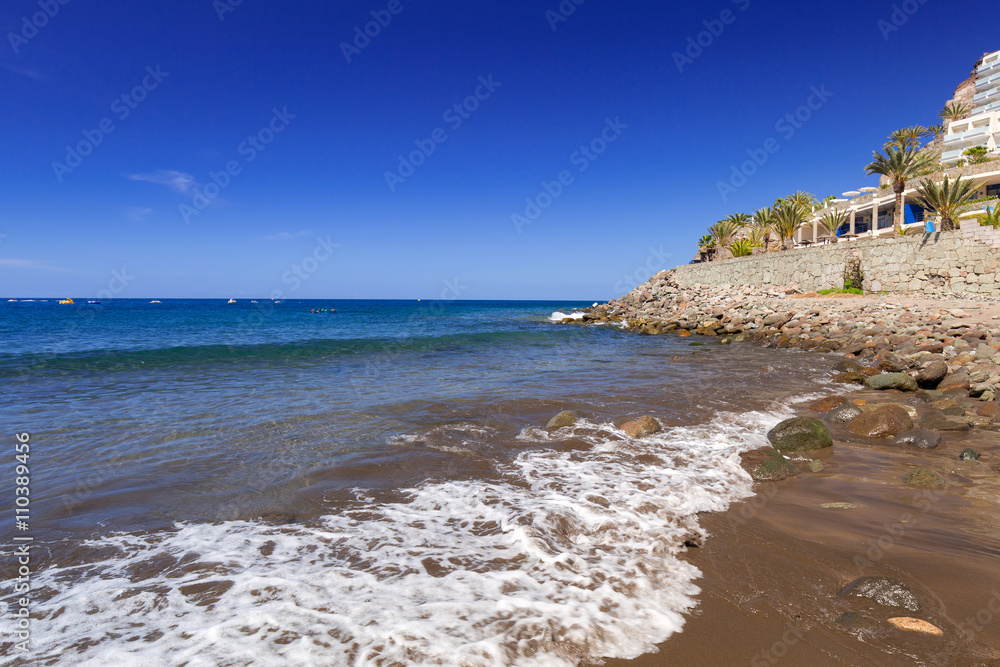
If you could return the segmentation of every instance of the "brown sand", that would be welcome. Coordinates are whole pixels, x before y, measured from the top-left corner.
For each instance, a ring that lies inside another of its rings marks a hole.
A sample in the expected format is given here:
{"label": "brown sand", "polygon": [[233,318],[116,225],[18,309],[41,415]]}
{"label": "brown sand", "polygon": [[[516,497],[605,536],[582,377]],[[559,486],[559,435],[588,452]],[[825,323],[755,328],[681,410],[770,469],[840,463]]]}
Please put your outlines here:
{"label": "brown sand", "polygon": [[[803,666],[848,665],[935,665],[1000,666],[1000,455],[1000,433],[986,430],[945,434],[937,450],[902,449],[850,436],[841,425],[832,425],[835,446],[814,455],[826,465],[819,473],[800,461],[801,475],[782,482],[756,484],[757,496],[734,506],[727,513],[702,515],[701,522],[711,535],[703,548],[689,550],[687,558],[704,572],[698,604],[682,631],[659,647],[659,652],[631,661],[608,661],[609,665]],[[916,613],[855,598],[838,598],[837,591],[853,579],[867,575],[895,577],[906,583],[921,601],[922,610]],[[944,474],[949,484],[941,491],[904,486],[901,476],[916,467],[930,467]],[[944,632],[938,637],[895,628],[887,620],[901,615],[929,622]],[[863,391],[854,396],[873,402],[900,401],[921,410],[925,406],[911,394]],[[868,620],[853,629],[835,621],[844,612],[860,613]],[[967,446],[981,452],[981,461],[958,461],[958,453]],[[823,508],[823,503],[853,503],[857,509]]]}

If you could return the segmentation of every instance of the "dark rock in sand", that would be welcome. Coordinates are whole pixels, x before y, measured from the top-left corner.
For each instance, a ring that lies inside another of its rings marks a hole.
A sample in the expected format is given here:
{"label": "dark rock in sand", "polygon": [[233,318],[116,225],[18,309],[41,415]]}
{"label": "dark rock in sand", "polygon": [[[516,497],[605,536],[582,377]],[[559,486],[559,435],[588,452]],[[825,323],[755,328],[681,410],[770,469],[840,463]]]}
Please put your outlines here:
{"label": "dark rock in sand", "polygon": [[849,423],[864,412],[860,408],[860,407],[848,404],[830,411],[826,416],[826,420],[835,423]]}
{"label": "dark rock in sand", "polygon": [[960,453],[959,458],[961,460],[980,460],[980,454],[975,450],[970,448],[966,448]]}
{"label": "dark rock in sand", "polygon": [[773,447],[765,447],[740,454],[741,465],[751,476],[756,481],[779,481],[800,473],[797,465],[785,457]]}
{"label": "dark rock in sand", "polygon": [[904,433],[893,440],[891,444],[897,446],[909,446],[921,449],[934,449],[938,447],[941,441],[940,434],[924,429],[914,429]]}
{"label": "dark rock in sand", "polygon": [[840,372],[855,372],[860,371],[863,366],[859,363],[850,359],[843,359],[836,362],[833,367],[833,370]]}
{"label": "dark rock in sand", "polygon": [[865,380],[865,384],[869,389],[878,390],[896,389],[902,391],[918,391],[917,381],[905,373],[897,373],[887,373],[871,376]]}
{"label": "dark rock in sand", "polygon": [[817,419],[798,417],[782,421],[766,434],[769,441],[778,452],[797,451],[810,451],[833,446],[832,437],[829,430],[823,422]]}
{"label": "dark rock in sand", "polygon": [[946,481],[942,475],[935,471],[927,468],[921,468],[906,473],[902,478],[904,483],[910,486],[914,486],[928,488],[934,488],[946,486]]}
{"label": "dark rock in sand", "polygon": [[831,396],[819,400],[808,406],[808,409],[820,412],[826,413],[847,403],[846,398],[839,396]]}
{"label": "dark rock in sand", "polygon": [[948,370],[947,362],[942,361],[933,361],[918,372],[915,378],[919,386],[928,389],[934,389],[941,383],[947,374]]}
{"label": "dark rock in sand", "polygon": [[893,578],[873,576],[865,576],[854,580],[838,592],[838,597],[853,597],[869,599],[888,607],[904,608],[912,612],[919,612],[921,608],[920,602],[915,594],[900,580]]}
{"label": "dark rock in sand", "polygon": [[583,417],[583,413],[577,410],[573,410],[571,411],[562,411],[552,418],[546,425],[546,429],[556,429],[575,425],[577,420]]}
{"label": "dark rock in sand", "polygon": [[947,431],[962,432],[971,430],[971,426],[966,422],[961,421],[949,418],[941,412],[933,411],[925,414],[920,420],[919,425],[922,428],[937,431]]}
{"label": "dark rock in sand", "polygon": [[652,416],[645,416],[638,419],[629,421],[623,423],[618,427],[632,439],[644,437],[662,431],[659,424]]}
{"label": "dark rock in sand", "polygon": [[898,405],[885,405],[870,411],[864,412],[849,423],[847,428],[850,433],[858,436],[872,438],[883,438],[894,437],[913,429],[913,423],[907,411]]}

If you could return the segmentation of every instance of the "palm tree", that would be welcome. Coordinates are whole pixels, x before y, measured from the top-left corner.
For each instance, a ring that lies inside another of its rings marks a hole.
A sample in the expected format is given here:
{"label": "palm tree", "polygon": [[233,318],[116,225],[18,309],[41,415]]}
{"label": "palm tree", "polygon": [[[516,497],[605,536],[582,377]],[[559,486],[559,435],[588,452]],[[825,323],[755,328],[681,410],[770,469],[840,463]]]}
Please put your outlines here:
{"label": "palm tree", "polygon": [[737,229],[742,228],[752,220],[752,216],[745,213],[738,213],[727,216],[726,221],[734,225]]}
{"label": "palm tree", "polygon": [[797,191],[783,201],[789,202],[797,206],[806,214],[810,213],[814,210],[818,203],[816,199],[812,194],[801,191]]}
{"label": "palm tree", "polygon": [[937,139],[944,135],[946,127],[942,124],[937,124],[927,128],[930,133],[934,136],[934,139]]}
{"label": "palm tree", "polygon": [[708,231],[715,243],[716,250],[715,259],[722,259],[724,254],[722,251],[727,249],[738,229],[735,224],[726,219],[718,222],[710,227]]}
{"label": "palm tree", "polygon": [[782,245],[782,249],[789,249],[789,242],[806,218],[807,214],[802,208],[789,200],[786,200],[783,204],[776,208],[774,212],[774,221],[773,228],[778,235]]}
{"label": "palm tree", "polygon": [[986,226],[990,226],[996,229],[1000,228],[1000,206],[994,204],[993,208],[988,206],[984,214],[979,220],[980,224]]}
{"label": "palm tree", "polygon": [[754,212],[752,225],[756,228],[761,230],[762,236],[763,248],[767,253],[770,239],[770,234],[773,228],[774,212],[771,207],[762,207]]}
{"label": "palm tree", "polygon": [[836,195],[831,195],[826,197],[820,202],[822,207],[824,209],[829,207],[833,201],[837,199]]}
{"label": "palm tree", "polygon": [[910,147],[919,148],[922,144],[924,138],[933,134],[929,129],[919,125],[894,131],[889,137],[890,141],[885,144],[885,148],[895,147],[903,149]]}
{"label": "palm tree", "polygon": [[971,113],[971,107],[965,104],[954,102],[948,102],[938,115],[946,122],[950,122],[963,119]]}
{"label": "palm tree", "polygon": [[955,229],[954,220],[964,212],[967,203],[975,194],[973,178],[964,180],[960,177],[952,183],[946,176],[942,183],[936,183],[926,178],[917,190],[917,194],[923,206],[936,212],[941,217],[941,231],[951,231]]}
{"label": "palm tree", "polygon": [[753,253],[754,247],[750,240],[746,239],[739,239],[730,244],[728,248],[734,257],[742,257],[751,255]]}
{"label": "palm tree", "polygon": [[710,235],[705,234],[698,241],[698,246],[699,254],[703,255],[703,259],[710,261],[715,250],[715,239]]}
{"label": "palm tree", "polygon": [[830,235],[832,242],[836,243],[838,240],[837,231],[850,220],[850,214],[846,211],[827,211],[818,221],[820,226]]}
{"label": "palm tree", "polygon": [[747,237],[754,249],[766,247],[767,236],[769,235],[769,229],[755,225],[752,225],[747,232]]}
{"label": "palm tree", "polygon": [[964,151],[963,155],[968,157],[971,164],[979,164],[989,162],[991,158],[987,157],[988,149],[986,146],[974,146]]}
{"label": "palm tree", "polygon": [[902,227],[904,199],[904,193],[907,181],[915,177],[925,174],[935,163],[935,154],[912,147],[902,149],[891,146],[885,149],[885,154],[881,154],[876,151],[873,155],[874,161],[866,167],[866,175],[879,174],[889,178],[895,194],[895,206],[893,224],[895,232],[898,235]]}

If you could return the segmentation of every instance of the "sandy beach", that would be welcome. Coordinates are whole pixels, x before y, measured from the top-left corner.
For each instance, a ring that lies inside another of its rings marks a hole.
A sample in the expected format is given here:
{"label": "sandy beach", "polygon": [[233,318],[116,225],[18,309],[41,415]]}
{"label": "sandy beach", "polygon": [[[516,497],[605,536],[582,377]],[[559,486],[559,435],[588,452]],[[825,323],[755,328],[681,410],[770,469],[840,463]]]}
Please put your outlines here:
{"label": "sandy beach", "polygon": [[[702,570],[700,603],[683,629],[656,652],[634,661],[613,661],[608,664],[801,665],[1000,665],[1000,487],[1000,439],[991,384],[1000,334],[1000,303],[982,298],[941,300],[894,295],[820,297],[791,288],[733,289],[671,286],[669,274],[662,274],[618,301],[592,311],[599,316],[621,317],[625,327],[646,334],[675,332],[719,337],[718,343],[749,340],[765,346],[809,349],[828,354],[832,373],[845,383],[844,399],[867,409],[893,402],[909,412],[913,426],[938,425],[941,444],[932,450],[892,443],[892,438],[860,437],[825,413],[830,405],[799,404],[800,416],[825,420],[833,437],[833,447],[789,454],[800,473],[780,481],[757,481],[752,499],[734,504],[727,512],[699,517],[710,536],[701,548],[688,550],[687,560]],[[868,576],[897,579],[920,603],[909,609],[868,599],[837,595],[851,581]],[[918,378],[922,387],[945,389],[872,390],[867,377],[890,373]],[[915,470],[934,471],[938,484],[922,487],[904,483],[904,475]],[[979,454],[978,460],[959,460],[967,447]],[[926,378],[933,361],[941,377]]]}

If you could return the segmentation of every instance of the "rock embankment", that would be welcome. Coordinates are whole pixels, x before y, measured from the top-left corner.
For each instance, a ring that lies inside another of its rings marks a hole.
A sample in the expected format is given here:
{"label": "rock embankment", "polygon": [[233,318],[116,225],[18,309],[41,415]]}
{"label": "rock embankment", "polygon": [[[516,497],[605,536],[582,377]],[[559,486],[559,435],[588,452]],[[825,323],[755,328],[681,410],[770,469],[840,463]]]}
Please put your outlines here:
{"label": "rock embankment", "polygon": [[978,296],[959,303],[884,296],[826,298],[814,293],[804,294],[794,285],[784,288],[758,288],[750,286],[683,286],[674,280],[673,270],[658,274],[622,298],[585,310],[582,318],[565,321],[577,324],[609,323],[646,335],[673,333],[680,336],[699,335],[717,337],[721,343],[748,341],[767,346],[840,354],[863,363],[845,365],[837,381],[864,385],[871,389],[965,391],[969,397],[991,404],[1000,394],[1000,303]]}

